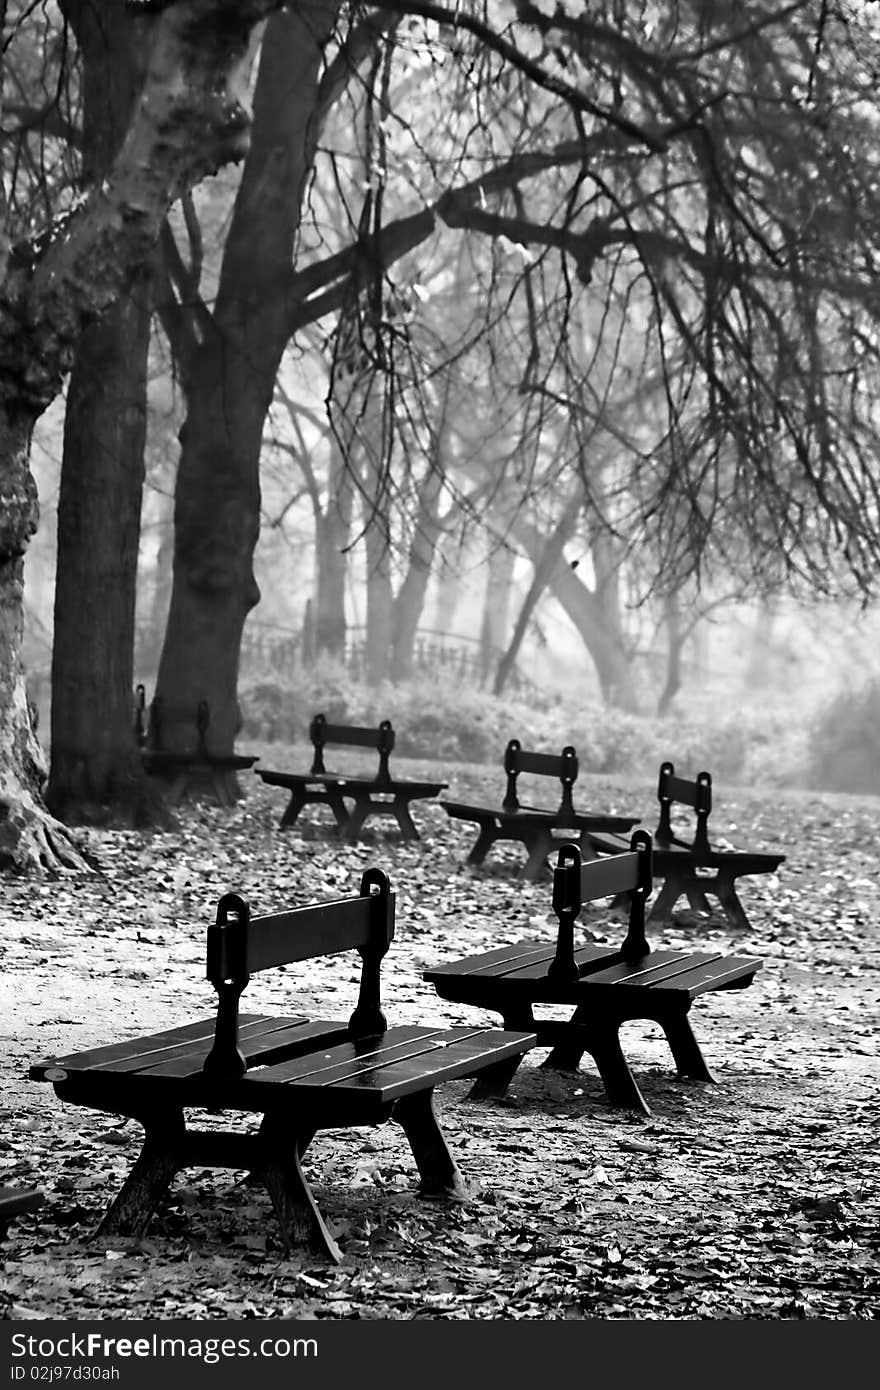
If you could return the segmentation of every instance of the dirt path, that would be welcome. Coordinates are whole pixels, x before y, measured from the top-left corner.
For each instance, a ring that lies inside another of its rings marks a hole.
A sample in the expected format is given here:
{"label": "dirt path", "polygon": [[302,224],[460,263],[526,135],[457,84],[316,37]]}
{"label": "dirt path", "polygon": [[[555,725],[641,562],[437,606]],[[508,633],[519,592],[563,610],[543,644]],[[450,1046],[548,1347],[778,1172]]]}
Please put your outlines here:
{"label": "dirt path", "polygon": [[[14,1317],[564,1318],[875,1318],[880,1310],[876,925],[880,905],[875,798],[717,792],[712,828],[735,842],[789,851],[777,881],[750,879],[742,892],[753,930],[734,936],[720,919],[681,914],[663,944],[711,943],[760,954],[766,963],[751,989],[698,999],[691,1016],[718,1086],[677,1083],[659,1030],[628,1024],[623,1043],[653,1112],[648,1120],[609,1110],[589,1059],[575,1077],[540,1070],[543,1051],[530,1054],[505,1102],[473,1105],[461,1081],[438,1091],[438,1108],[460,1168],[479,1189],[470,1204],[455,1207],[418,1200],[410,1151],[396,1126],[319,1135],[307,1158],[309,1177],[347,1260],[335,1270],[304,1256],[282,1259],[267,1198],[235,1172],[187,1172],[144,1241],[85,1242],[138,1149],[136,1125],[59,1103],[51,1088],[25,1079],[31,1061],[208,1015],[213,1001],[204,977],[204,932],[220,893],[235,888],[259,910],[354,892],[362,869],[373,862],[387,870],[398,893],[398,935],[384,968],[383,997],[392,1023],[498,1021],[441,1001],[419,980],[422,969],[445,958],[550,930],[549,883],[521,884],[512,875],[518,851],[501,850],[482,875],[460,867],[473,833],[427,802],[414,805],[423,840],[408,846],[381,832],[350,850],[317,833],[277,832],[284,797],[254,779],[236,810],[186,808],[178,833],[142,840],[120,832],[91,835],[104,875],[34,883],[0,879],[0,1030],[3,1042],[0,1171],[4,1181],[39,1183],[47,1195],[42,1210],[14,1222],[1,1252],[0,1307]],[[355,1002],[357,962],[337,957],[248,989],[248,1006],[304,1004],[344,1018]],[[610,809],[640,809],[653,827],[652,784],[582,777],[579,801]],[[495,797],[498,771],[443,768],[454,796]],[[620,922],[596,911],[586,923],[596,940],[623,934]],[[273,748],[263,765],[297,767],[305,755]],[[400,774],[437,775],[433,765],[400,761]]]}

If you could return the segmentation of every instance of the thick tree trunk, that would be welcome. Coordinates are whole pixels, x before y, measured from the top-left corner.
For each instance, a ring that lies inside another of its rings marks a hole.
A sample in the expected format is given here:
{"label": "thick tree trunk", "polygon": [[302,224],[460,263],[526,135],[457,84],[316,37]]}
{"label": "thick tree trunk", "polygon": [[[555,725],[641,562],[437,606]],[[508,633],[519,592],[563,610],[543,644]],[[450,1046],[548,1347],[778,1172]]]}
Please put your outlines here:
{"label": "thick tree trunk", "polygon": [[168,823],[154,786],[146,779],[132,729],[134,619],[144,462],[147,357],[150,331],[149,279],[148,275],[81,340],[68,390],[58,521],[58,544],[52,677],[51,771],[46,797],[50,810],[68,823],[119,820],[131,824]]}
{"label": "thick tree trunk", "polygon": [[137,103],[116,160],[103,181],[46,237],[13,249],[5,261],[0,297],[0,862],[22,869],[86,864],[61,826],[47,814],[40,800],[45,771],[29,719],[21,664],[23,556],[37,520],[36,493],[27,465],[34,422],[59,393],[81,331],[119,298],[129,277],[148,260],[172,200],[206,173],[245,153],[249,121],[237,95],[253,26],[277,5],[277,0],[241,0],[231,24],[229,6],[204,0],[180,0],[174,5],[133,9],[149,64],[141,101]]}
{"label": "thick tree trunk", "polygon": [[23,623],[23,568],[25,551],[39,519],[36,490],[28,468],[32,425],[26,418],[11,419],[0,405],[0,751],[0,868],[24,870],[83,865],[64,828],[46,816],[41,800],[47,768],[31,722],[21,658]]}
{"label": "thick tree trunk", "polygon": [[264,35],[255,97],[252,141],[227,238],[213,322],[190,365],[188,411],[183,428],[175,505],[175,549],[172,597],[156,687],[163,704],[163,737],[166,748],[184,750],[192,745],[196,708],[203,698],[210,706],[209,748],[216,753],[231,753],[238,725],[237,684],[241,636],[247,614],[260,598],[253,571],[253,555],[259,532],[260,493],[259,468],[264,423],[282,354],[287,343],[290,306],[282,289],[288,281],[304,189],[320,128],[318,87],[325,45],[340,5],[327,1],[273,15]]}

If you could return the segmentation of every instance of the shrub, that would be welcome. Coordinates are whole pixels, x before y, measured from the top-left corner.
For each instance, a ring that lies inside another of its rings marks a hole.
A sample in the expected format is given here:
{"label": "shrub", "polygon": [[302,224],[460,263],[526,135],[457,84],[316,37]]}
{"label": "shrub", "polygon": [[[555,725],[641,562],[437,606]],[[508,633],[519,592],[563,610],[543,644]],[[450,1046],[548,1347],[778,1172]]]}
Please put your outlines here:
{"label": "shrub", "polygon": [[880,681],[874,680],[855,690],[840,692],[813,720],[807,772],[810,785],[818,789],[866,793],[880,793]]}
{"label": "shrub", "polygon": [[[582,772],[654,776],[661,761],[671,759],[682,776],[691,777],[706,768],[717,782],[793,787],[807,785],[809,731],[807,724],[778,703],[750,711],[737,705],[720,718],[716,704],[661,718],[642,717],[599,705],[584,705],[572,698],[534,698],[500,697],[456,682],[451,676],[421,676],[396,686],[389,683],[373,688],[350,676],[341,663],[325,660],[308,669],[298,668],[287,677],[244,681],[240,693],[246,737],[273,742],[306,742],[311,716],[322,710],[331,721],[376,726],[382,718],[390,718],[396,729],[398,754],[443,762],[498,763],[510,737],[528,739],[527,747],[557,753],[569,742],[576,747]],[[875,717],[880,700],[880,686],[875,692]]]}

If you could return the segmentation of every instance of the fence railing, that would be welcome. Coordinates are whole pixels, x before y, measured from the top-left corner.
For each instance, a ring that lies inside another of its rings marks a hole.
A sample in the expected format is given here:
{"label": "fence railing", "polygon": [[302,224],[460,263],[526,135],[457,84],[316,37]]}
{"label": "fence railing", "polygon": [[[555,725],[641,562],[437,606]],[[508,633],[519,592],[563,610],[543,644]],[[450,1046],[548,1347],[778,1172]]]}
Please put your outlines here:
{"label": "fence railing", "polygon": [[[428,629],[417,633],[413,648],[413,668],[415,672],[448,676],[480,689],[492,680],[501,652],[492,652],[488,666],[478,639]],[[303,646],[300,632],[273,626],[253,624],[244,631],[241,649],[241,673],[286,676],[303,666]],[[344,663],[353,677],[360,680],[366,673],[366,643],[363,628],[353,627],[346,632]],[[527,695],[537,692],[538,686],[514,668],[509,681],[509,688],[513,693]]]}

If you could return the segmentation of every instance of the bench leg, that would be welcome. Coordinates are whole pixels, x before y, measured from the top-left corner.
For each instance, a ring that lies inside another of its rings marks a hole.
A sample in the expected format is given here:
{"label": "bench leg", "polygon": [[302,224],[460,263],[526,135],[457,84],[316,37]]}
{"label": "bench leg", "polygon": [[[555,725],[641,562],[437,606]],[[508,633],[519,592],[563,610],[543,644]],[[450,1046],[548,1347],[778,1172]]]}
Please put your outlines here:
{"label": "bench leg", "polygon": [[[483,1069],[476,1077],[467,1096],[468,1101],[480,1101],[503,1098],[522,1060],[524,1054],[520,1054],[513,1058],[507,1059]],[[534,1032],[536,1026],[531,1004],[523,1004],[502,1012],[503,1028],[510,1031]]]}
{"label": "bench leg", "polygon": [[470,865],[477,865],[483,862],[487,853],[498,837],[495,826],[483,824],[477,838],[466,859],[466,863]]}
{"label": "bench leg", "polygon": [[290,799],[279,824],[279,829],[284,829],[294,824],[305,804],[307,799],[303,791],[295,788],[291,790]]}
{"label": "bench leg", "polygon": [[679,1077],[714,1083],[715,1079],[706,1063],[687,1016],[682,1013],[662,1018],[660,1022],[670,1047]]}
{"label": "bench leg", "polygon": [[345,808],[342,802],[344,820],[340,821],[337,812],[337,822],[340,827],[340,833],[347,843],[356,843],[364,823],[373,808],[370,795],[356,795],[354,806],[350,814]]}
{"label": "bench leg", "polygon": [[122,1187],[91,1237],[102,1235],[143,1235],[152,1216],[165,1196],[176,1173],[183,1165],[186,1137],[186,1129],[183,1111],[178,1107],[174,1107],[161,1120],[154,1117],[139,1119],[144,1126],[145,1136],[141,1151]]}
{"label": "bench leg", "polygon": [[647,922],[659,925],[669,925],[673,908],[679,897],[687,891],[689,877],[674,871],[668,874],[659,893],[648,915]]}
{"label": "bench leg", "polygon": [[536,830],[524,838],[529,852],[527,861],[522,871],[523,881],[534,882],[545,869],[547,857],[550,853],[554,843],[552,835],[547,831]]}
{"label": "bench leg", "polygon": [[623,1053],[619,1038],[619,1021],[613,1017],[597,1020],[595,1016],[595,1008],[587,1004],[577,1006],[569,1025],[570,1036],[554,1046],[542,1066],[553,1070],[577,1071],[584,1051],[591,1055],[602,1080],[609,1104],[616,1107],[638,1110],[645,1114],[650,1112]]}
{"label": "bench leg", "polygon": [[607,1026],[592,1030],[588,1047],[604,1085],[608,1101],[611,1106],[641,1111],[644,1115],[650,1115],[650,1110],[635,1080],[621,1048],[617,1023],[609,1022]]}
{"label": "bench leg", "polygon": [[695,911],[711,914],[711,907],[707,899],[706,894],[699,879],[695,878],[686,888],[686,894],[690,907]]}
{"label": "bench leg", "polygon": [[397,794],[392,804],[392,809],[396,817],[403,839],[408,841],[420,839],[419,833],[412,819],[407,798]]}
{"label": "bench leg", "polygon": [[420,1193],[425,1196],[454,1198],[463,1201],[469,1194],[465,1182],[453,1159],[433,1108],[433,1089],[428,1089],[400,1099],[394,1107],[393,1118],[399,1122],[409,1142],[420,1176]]}
{"label": "bench leg", "polygon": [[714,890],[731,925],[745,932],[751,931],[750,924],[741,902],[735,889],[733,873],[727,870],[720,869],[717,876]]}
{"label": "bench leg", "polygon": [[483,1101],[491,1099],[500,1099],[504,1097],[522,1059],[522,1054],[515,1056],[493,1064],[482,1069],[475,1079],[467,1097],[468,1101]]}
{"label": "bench leg", "polygon": [[293,1247],[305,1247],[314,1253],[340,1264],[343,1257],[318,1208],[301,1166],[301,1157],[316,1132],[314,1127],[292,1131],[286,1124],[267,1115],[260,1126],[259,1135],[262,1153],[256,1173],[267,1189],[277,1217],[285,1250],[289,1255]]}

